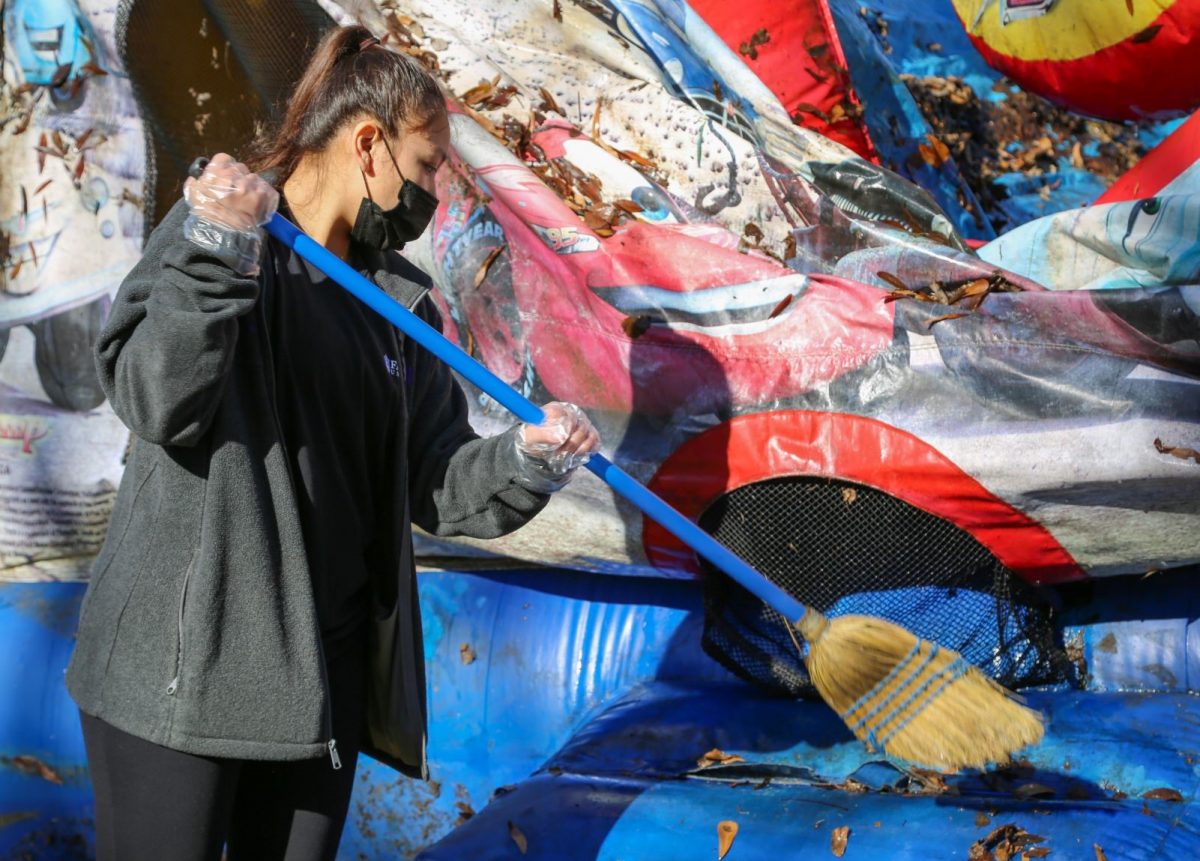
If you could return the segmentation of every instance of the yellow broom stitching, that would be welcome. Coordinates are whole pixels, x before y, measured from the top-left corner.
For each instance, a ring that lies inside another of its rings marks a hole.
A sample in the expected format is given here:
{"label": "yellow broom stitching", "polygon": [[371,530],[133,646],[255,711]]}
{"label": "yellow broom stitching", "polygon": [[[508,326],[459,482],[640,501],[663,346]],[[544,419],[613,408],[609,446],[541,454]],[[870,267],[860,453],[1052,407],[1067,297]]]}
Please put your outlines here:
{"label": "yellow broom stitching", "polygon": [[[892,739],[915,719],[947,686],[961,678],[969,671],[969,667],[963,659],[959,658],[940,670],[923,683],[922,687],[913,693],[908,700],[892,712],[888,720],[894,717],[901,718],[894,727],[888,730],[878,746],[885,748]],[[921,702],[914,704],[911,712],[905,718],[904,713],[911,702],[919,697]],[[886,719],[876,726],[877,731],[887,723]],[[934,682],[940,679],[940,684],[932,688]]]}
{"label": "yellow broom stitching", "polygon": [[870,706],[873,700],[904,672],[906,672],[918,655],[923,642],[918,640],[906,658],[894,667],[891,672],[866,693],[849,709],[841,715],[843,719],[855,733],[865,724],[873,719],[879,711],[887,706],[910,682],[921,674],[936,654],[936,649],[925,657],[924,661],[913,670],[880,702],[854,722],[850,720],[852,714],[860,709]]}

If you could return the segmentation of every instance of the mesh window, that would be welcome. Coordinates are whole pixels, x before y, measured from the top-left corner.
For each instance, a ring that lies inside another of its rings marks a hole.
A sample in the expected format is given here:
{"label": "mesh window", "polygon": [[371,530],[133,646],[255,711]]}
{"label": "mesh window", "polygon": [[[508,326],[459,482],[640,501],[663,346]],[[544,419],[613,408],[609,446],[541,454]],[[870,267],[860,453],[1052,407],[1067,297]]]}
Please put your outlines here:
{"label": "mesh window", "polygon": [[[809,477],[788,477],[751,484],[732,491],[710,506],[700,519],[701,526],[795,598],[831,616],[858,613],[882,617],[906,627],[919,636],[953,649],[1007,687],[1067,680],[1071,666],[1056,643],[1053,613],[1046,594],[1009,571],[967,531],[881,491],[843,481]],[[736,674],[775,692],[793,696],[816,695],[783,617],[702,559],[705,574],[705,650]]]}

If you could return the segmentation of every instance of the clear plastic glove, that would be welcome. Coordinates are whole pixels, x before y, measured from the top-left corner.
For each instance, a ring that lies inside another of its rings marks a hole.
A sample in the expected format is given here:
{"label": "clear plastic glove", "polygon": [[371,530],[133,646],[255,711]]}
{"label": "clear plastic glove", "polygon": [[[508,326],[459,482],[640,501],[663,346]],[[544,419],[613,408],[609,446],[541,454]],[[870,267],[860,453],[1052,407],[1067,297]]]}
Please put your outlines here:
{"label": "clear plastic glove", "polygon": [[522,424],[515,438],[519,464],[517,482],[531,491],[548,494],[562,488],[577,468],[587,462],[592,452],[599,448],[600,436],[584,412],[573,403],[553,402],[544,406],[545,420],[541,425]]}
{"label": "clear plastic glove", "polygon": [[184,197],[191,210],[184,224],[184,236],[228,264],[241,275],[252,276],[258,273],[263,231],[261,226],[267,223],[278,207],[279,194],[271,185],[227,154],[219,153],[211,159],[198,179],[189,177],[184,184]]}

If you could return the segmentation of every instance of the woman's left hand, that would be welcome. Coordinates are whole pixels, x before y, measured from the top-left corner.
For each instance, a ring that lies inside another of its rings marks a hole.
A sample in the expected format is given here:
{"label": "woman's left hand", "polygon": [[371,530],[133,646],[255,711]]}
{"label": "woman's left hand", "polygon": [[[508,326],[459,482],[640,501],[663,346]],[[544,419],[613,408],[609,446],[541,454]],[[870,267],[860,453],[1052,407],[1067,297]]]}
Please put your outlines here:
{"label": "woman's left hand", "polygon": [[522,424],[518,432],[516,445],[521,461],[521,477],[529,488],[543,493],[561,488],[577,468],[587,462],[592,452],[598,449],[600,441],[599,434],[584,412],[573,403],[553,402],[542,407],[546,418],[541,425]]}

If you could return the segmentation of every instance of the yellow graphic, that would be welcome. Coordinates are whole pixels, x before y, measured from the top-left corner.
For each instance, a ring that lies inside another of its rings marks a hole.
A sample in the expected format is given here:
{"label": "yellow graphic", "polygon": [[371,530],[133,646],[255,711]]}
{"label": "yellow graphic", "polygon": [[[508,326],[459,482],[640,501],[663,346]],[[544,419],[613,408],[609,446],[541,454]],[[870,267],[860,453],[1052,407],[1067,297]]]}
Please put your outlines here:
{"label": "yellow graphic", "polygon": [[1021,17],[1010,14],[1008,24],[1003,22],[1004,0],[952,0],[954,7],[971,35],[980,38],[993,50],[1002,55],[1025,61],[1059,61],[1080,59],[1129,39],[1154,23],[1162,13],[1178,3],[1196,2],[1196,0],[1057,0],[1044,13]]}

